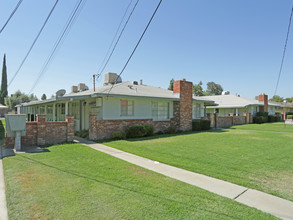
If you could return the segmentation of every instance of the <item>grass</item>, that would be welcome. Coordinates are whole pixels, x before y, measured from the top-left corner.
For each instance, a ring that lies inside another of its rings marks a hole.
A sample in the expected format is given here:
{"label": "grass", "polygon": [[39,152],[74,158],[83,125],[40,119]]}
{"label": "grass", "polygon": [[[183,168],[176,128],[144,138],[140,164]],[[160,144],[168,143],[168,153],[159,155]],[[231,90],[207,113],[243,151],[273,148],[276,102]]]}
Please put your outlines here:
{"label": "grass", "polygon": [[181,182],[141,168],[79,144],[69,144],[50,147],[45,153],[19,154],[14,157],[8,157],[3,159],[7,194],[8,210],[10,219],[276,219],[270,215],[228,199],[211,193]]}
{"label": "grass", "polygon": [[[185,169],[217,178],[262,191],[293,201],[293,132],[289,132],[293,127],[289,126],[283,129],[283,124],[279,123],[272,123],[272,124],[235,126],[235,128],[194,133],[191,132],[180,135],[168,135],[156,136],[149,138],[115,141],[103,143],[106,145],[120,149],[137,155]],[[280,132],[274,132],[273,130],[282,131]]]}
{"label": "grass", "polygon": [[283,122],[276,122],[278,123],[274,123],[256,124],[246,124],[248,125],[234,126],[230,128],[234,129],[249,130],[269,131],[282,132],[288,132],[293,133],[293,125],[285,125],[285,123]]}

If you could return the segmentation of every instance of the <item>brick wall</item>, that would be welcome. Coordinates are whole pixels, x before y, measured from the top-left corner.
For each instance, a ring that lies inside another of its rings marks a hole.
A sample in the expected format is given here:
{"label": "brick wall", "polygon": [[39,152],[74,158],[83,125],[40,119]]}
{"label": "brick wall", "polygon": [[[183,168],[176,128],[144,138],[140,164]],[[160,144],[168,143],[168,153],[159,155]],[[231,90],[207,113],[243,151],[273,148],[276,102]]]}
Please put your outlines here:
{"label": "brick wall", "polygon": [[260,102],[264,102],[264,107],[262,107],[264,108],[260,107],[260,112],[264,112],[262,111],[267,112],[268,112],[268,95],[266,95],[263,93],[259,95],[259,100]]}
{"label": "brick wall", "polygon": [[177,118],[175,119],[179,121],[179,124],[178,129],[184,131],[188,131],[192,130],[192,82],[189,82],[184,79],[176,81],[173,82],[173,92],[175,93],[179,93],[180,95],[179,108],[179,113],[175,112],[176,117],[178,117],[178,120]]}
{"label": "brick wall", "polygon": [[90,115],[89,137],[90,140],[99,140],[103,139],[112,138],[112,136],[113,132],[123,130],[121,131],[126,131],[126,130],[129,126],[136,125],[152,125],[154,128],[154,132],[165,131],[169,128],[171,127],[175,127],[176,121],[171,120],[165,121],[154,121],[151,119],[144,119],[122,120],[98,120],[96,119],[96,115]]}
{"label": "brick wall", "polygon": [[218,116],[218,114],[213,114],[209,113],[208,116],[208,117],[211,122],[211,127],[213,128],[217,128],[230,127],[230,126],[246,124],[252,123],[252,116],[249,112],[249,114],[245,113],[244,114],[243,116],[233,116],[235,115],[227,116]]}
{"label": "brick wall", "polygon": [[[30,146],[38,146],[56,144],[73,141],[74,135],[74,120],[73,116],[67,116],[65,121],[50,122],[46,122],[46,115],[37,115],[37,119],[36,122],[26,122],[26,136],[21,137],[21,145],[25,147]],[[5,137],[5,146],[9,148],[14,148],[14,137]]]}

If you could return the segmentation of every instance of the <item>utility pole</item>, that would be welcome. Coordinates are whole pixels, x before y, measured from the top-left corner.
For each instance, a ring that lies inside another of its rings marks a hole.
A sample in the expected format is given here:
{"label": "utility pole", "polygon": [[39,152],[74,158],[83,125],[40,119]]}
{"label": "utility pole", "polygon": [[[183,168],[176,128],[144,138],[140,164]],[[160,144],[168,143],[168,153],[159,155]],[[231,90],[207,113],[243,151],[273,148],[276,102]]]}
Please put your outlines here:
{"label": "utility pole", "polygon": [[95,74],[93,74],[93,83],[94,93],[95,91]]}

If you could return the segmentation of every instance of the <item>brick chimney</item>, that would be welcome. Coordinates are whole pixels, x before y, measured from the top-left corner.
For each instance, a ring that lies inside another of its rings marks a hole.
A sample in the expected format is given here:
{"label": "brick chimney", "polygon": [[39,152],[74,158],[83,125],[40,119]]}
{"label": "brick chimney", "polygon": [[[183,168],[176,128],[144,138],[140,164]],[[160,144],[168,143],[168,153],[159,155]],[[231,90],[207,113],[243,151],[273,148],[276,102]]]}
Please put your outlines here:
{"label": "brick chimney", "polygon": [[174,112],[174,117],[178,117],[175,120],[179,122],[179,128],[177,129],[184,131],[188,131],[192,130],[192,82],[189,82],[184,79],[180,79],[182,80],[174,81],[173,84],[173,93],[180,93],[179,97],[180,97],[178,112]]}
{"label": "brick chimney", "polygon": [[263,93],[259,95],[259,101],[264,103],[264,107],[263,111],[266,112],[268,112],[268,95],[266,95]]}

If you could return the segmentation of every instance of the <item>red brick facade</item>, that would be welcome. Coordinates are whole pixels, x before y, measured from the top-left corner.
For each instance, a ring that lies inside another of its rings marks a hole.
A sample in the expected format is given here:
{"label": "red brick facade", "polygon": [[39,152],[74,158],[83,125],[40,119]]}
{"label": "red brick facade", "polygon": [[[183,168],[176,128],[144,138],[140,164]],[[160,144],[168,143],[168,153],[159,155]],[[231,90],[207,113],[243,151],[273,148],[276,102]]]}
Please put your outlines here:
{"label": "red brick facade", "polygon": [[260,106],[260,111],[263,112],[268,112],[268,95],[266,95],[263,93],[259,95],[259,100],[260,102],[264,102],[264,106],[262,109]]}
{"label": "red brick facade", "polygon": [[[26,136],[21,137],[21,145],[25,147],[30,146],[40,146],[44,145],[57,144],[67,142],[72,142],[74,137],[74,120],[73,116],[67,116],[66,121],[50,122],[46,122],[46,115],[37,115],[37,119],[36,122],[26,122]],[[14,148],[14,137],[5,137],[5,146],[9,148]]]}
{"label": "red brick facade", "polygon": [[140,119],[118,120],[97,120],[96,115],[90,115],[89,120],[89,139],[96,140],[108,138],[112,137],[113,132],[121,130],[125,131],[128,126],[135,125],[152,125],[155,132],[163,131],[163,132],[172,127],[178,130],[187,131],[192,130],[192,83],[184,80],[174,81],[173,87],[174,89],[173,93],[179,93],[180,101],[173,101],[173,118],[167,121],[154,121],[151,119]]}
{"label": "red brick facade", "polygon": [[173,92],[175,93],[179,93],[180,97],[179,106],[179,112],[174,114],[178,114],[179,124],[178,129],[184,131],[188,131],[192,130],[192,82],[185,81],[185,79],[177,81],[173,81]]}
{"label": "red brick facade", "polygon": [[218,116],[218,114],[213,114],[209,113],[208,116],[208,118],[211,122],[211,127],[214,128],[219,128],[228,127],[236,125],[248,124],[252,123],[252,121],[253,117],[252,117],[251,113],[244,113],[243,116],[236,116],[233,114],[230,116]]}

